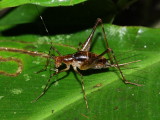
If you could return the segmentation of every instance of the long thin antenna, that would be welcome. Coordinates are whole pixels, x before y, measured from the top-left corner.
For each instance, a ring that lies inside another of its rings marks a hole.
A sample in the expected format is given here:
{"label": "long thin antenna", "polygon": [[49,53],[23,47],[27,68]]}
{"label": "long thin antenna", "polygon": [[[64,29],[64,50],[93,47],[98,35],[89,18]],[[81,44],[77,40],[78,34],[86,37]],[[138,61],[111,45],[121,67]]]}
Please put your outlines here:
{"label": "long thin antenna", "polygon": [[[37,11],[37,13],[39,16],[42,22],[44,28],[47,34],[50,41],[50,42],[52,49],[51,49],[50,49],[49,53],[50,53],[52,52],[50,51],[54,49],[60,56],[61,54],[58,50],[58,49],[53,46],[53,43],[51,37],[49,33],[49,30],[48,30],[43,18],[42,15],[41,15],[39,10],[36,4],[35,3],[35,7]],[[50,55],[52,54],[48,54]],[[32,0],[30,0],[30,1],[31,1]]]}
{"label": "long thin antenna", "polygon": [[[42,16],[40,13],[40,12],[37,5],[35,3],[35,8],[37,12],[37,13],[39,16],[42,22],[44,28],[47,34],[50,41],[51,46],[48,53],[49,57],[47,59],[46,64],[43,69],[37,72],[38,73],[44,71],[46,71],[49,64],[50,66],[51,64],[50,65],[52,58],[53,60],[53,56],[51,52],[53,50],[58,53],[59,56],[61,56],[61,54],[58,50],[58,49],[53,46],[53,43],[50,35],[46,25]],[[51,71],[51,66],[50,69]],[[52,75],[51,73],[50,76]]]}
{"label": "long thin antenna", "polygon": [[[42,22],[43,26],[45,30],[48,35],[48,36],[51,41],[51,38],[48,30],[43,18],[41,14],[40,13],[39,9],[38,9],[37,5],[35,5],[36,11],[37,9],[37,14],[38,14]],[[52,40],[51,43],[52,45]]]}

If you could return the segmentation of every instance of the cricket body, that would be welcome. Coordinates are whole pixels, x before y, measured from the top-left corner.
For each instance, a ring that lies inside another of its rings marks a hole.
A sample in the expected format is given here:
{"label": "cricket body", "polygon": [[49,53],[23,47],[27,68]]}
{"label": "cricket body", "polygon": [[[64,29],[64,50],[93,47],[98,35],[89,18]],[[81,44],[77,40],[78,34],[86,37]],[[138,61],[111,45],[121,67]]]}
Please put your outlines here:
{"label": "cricket body", "polygon": [[[53,76],[62,72],[64,72],[70,69],[71,65],[73,68],[73,70],[81,76],[81,84],[84,98],[86,105],[87,109],[88,108],[88,104],[84,87],[83,76],[80,72],[79,70],[98,69],[108,68],[113,67],[117,68],[121,75],[122,79],[122,81],[126,84],[130,84],[138,86],[142,86],[141,85],[134,83],[128,81],[124,76],[120,68],[120,66],[123,66],[134,62],[138,62],[140,60],[136,61],[133,61],[128,63],[118,64],[118,62],[116,58],[112,49],[110,48],[109,47],[108,43],[104,29],[102,21],[100,18],[98,18],[93,28],[91,33],[87,39],[82,45],[80,49],[75,53],[66,55],[61,55],[61,53],[53,46],[51,46],[49,53],[49,58],[47,58],[47,61],[45,66],[44,69],[41,70],[36,73],[38,73],[46,70],[49,63],[49,59],[54,59],[55,61],[56,72],[51,75],[43,91],[33,102],[37,101],[40,97],[44,95],[47,90],[48,90],[50,81]],[[103,35],[106,45],[106,50],[99,55],[96,54],[91,52],[90,51],[92,40],[93,37],[98,24],[101,24]],[[59,55],[60,56],[53,56],[50,54],[51,52],[51,50],[55,50]],[[67,65],[65,66],[67,67],[61,70],[57,69],[63,64]],[[108,55],[108,59],[102,56],[106,54]]]}
{"label": "cricket body", "polygon": [[81,70],[94,69],[98,69],[107,68],[111,66],[106,58],[102,57],[101,57],[96,61],[93,60],[97,59],[98,55],[95,54],[90,52],[84,51],[79,51],[73,54],[70,54],[68,55],[55,57],[55,61],[56,61],[55,63],[57,68],[63,63],[67,65],[69,69],[70,66],[73,66],[74,70],[75,69],[79,68]]}

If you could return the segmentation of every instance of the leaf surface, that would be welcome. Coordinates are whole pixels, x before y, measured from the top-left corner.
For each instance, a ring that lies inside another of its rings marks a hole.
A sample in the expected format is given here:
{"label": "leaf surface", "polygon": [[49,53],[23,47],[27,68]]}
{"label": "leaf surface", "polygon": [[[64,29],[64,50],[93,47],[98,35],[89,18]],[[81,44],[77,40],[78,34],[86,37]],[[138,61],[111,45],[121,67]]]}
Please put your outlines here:
{"label": "leaf surface", "polygon": [[[81,78],[72,70],[67,73],[65,72],[60,74],[52,79],[52,81],[59,79],[59,81],[52,85],[44,96],[35,103],[31,103],[42,91],[49,77],[49,71],[44,72],[37,74],[34,73],[38,71],[45,65],[46,59],[41,57],[33,57],[29,55],[17,53],[17,52],[0,51],[0,55],[5,58],[12,57],[21,59],[23,63],[23,71],[18,77],[12,77],[1,75],[0,80],[0,99],[1,103],[0,108],[1,119],[8,119],[17,120],[24,119],[28,120],[55,119],[61,120],[68,119],[78,119],[82,120],[89,119],[101,120],[105,118],[114,120],[125,119],[133,120],[141,118],[142,120],[151,119],[158,120],[159,116],[159,107],[160,103],[159,90],[160,79],[159,75],[160,57],[159,49],[160,43],[160,29],[156,29],[141,27],[124,27],[107,24],[104,24],[110,48],[112,48],[120,64],[138,60],[141,60],[141,62],[134,63],[122,68],[124,74],[127,80],[144,85],[140,87],[130,85],[126,85],[121,81],[121,77],[117,69],[101,70],[95,70],[81,71],[84,76],[85,90],[87,94],[88,102],[90,111],[87,111],[81,90],[81,84],[77,81]],[[50,40],[47,36],[42,37],[34,35],[20,35],[22,36],[2,37],[0,39],[0,47],[14,48],[47,53],[50,47]],[[80,41],[82,44],[87,38],[92,30],[90,29],[85,30],[70,34],[51,36],[52,39],[56,48],[64,55],[73,53],[77,51],[73,47],[77,48]],[[91,51],[97,54],[101,53],[105,50],[105,46],[101,32],[101,28],[99,26],[94,37],[94,41],[92,45],[93,46]],[[13,73],[17,70],[17,64],[14,62],[1,62],[1,70]]]}
{"label": "leaf surface", "polygon": [[0,9],[6,8],[9,7],[13,7],[18,6],[24,4],[28,4],[32,3],[30,4],[35,4],[43,6],[49,6],[47,7],[51,6],[49,7],[54,6],[70,6],[76,4],[81,3],[87,0],[16,0],[16,3],[15,0],[3,0],[1,1],[0,2]]}

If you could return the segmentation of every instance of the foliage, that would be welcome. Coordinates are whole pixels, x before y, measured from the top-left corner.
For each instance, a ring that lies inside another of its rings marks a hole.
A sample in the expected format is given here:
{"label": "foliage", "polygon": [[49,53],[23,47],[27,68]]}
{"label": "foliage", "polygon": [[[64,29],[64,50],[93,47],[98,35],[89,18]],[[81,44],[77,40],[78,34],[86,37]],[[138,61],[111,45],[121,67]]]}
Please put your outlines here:
{"label": "foliage", "polygon": [[[86,109],[79,81],[80,77],[71,70],[68,72],[60,74],[52,79],[52,81],[59,79],[59,81],[52,85],[44,96],[35,103],[31,103],[41,92],[49,77],[49,71],[43,72],[38,74],[34,74],[45,66],[46,59],[41,57],[34,57],[24,54],[14,52],[0,51],[0,55],[5,58],[14,57],[22,60],[23,64],[23,71],[18,77],[0,76],[0,99],[1,103],[0,108],[0,113],[1,119],[7,119],[18,120],[22,119],[33,120],[38,120],[43,119],[47,120],[51,119],[60,120],[72,120],[76,119],[83,120],[90,119],[97,120],[110,119],[119,120],[152,119],[156,120],[160,117],[159,112],[159,104],[160,99],[159,94],[159,86],[160,82],[159,71],[160,62],[159,61],[160,29],[156,29],[141,27],[130,27],[124,26],[124,27],[108,24],[104,24],[105,29],[110,46],[114,51],[117,58],[121,63],[125,63],[138,60],[141,60],[141,62],[134,63],[122,68],[126,78],[130,81],[144,85],[140,87],[130,85],[126,85],[121,81],[121,77],[119,73],[116,69],[102,70],[95,70],[81,71],[84,75],[85,88],[89,104],[89,110]],[[50,39],[46,36],[41,36],[22,32],[20,35],[8,36],[2,35],[0,38],[0,47],[14,48],[34,51],[38,51],[47,54],[50,47]],[[89,35],[92,29],[86,29],[69,33],[51,36],[54,45],[63,55],[67,54],[71,54],[76,51],[73,47],[77,48],[80,42],[83,43]],[[34,21],[37,15],[33,13],[33,15],[29,16],[32,12],[30,10],[23,9],[29,7],[27,5],[13,10],[13,11],[9,13],[14,15],[26,11],[22,16],[16,16],[16,20],[10,21],[13,16],[6,15],[0,21],[2,31],[9,30],[20,24]],[[92,52],[99,54],[103,52],[105,48],[101,31],[101,27],[99,26],[95,34],[93,43]],[[16,72],[17,64],[14,62],[1,62],[1,67],[0,69],[12,73]]]}

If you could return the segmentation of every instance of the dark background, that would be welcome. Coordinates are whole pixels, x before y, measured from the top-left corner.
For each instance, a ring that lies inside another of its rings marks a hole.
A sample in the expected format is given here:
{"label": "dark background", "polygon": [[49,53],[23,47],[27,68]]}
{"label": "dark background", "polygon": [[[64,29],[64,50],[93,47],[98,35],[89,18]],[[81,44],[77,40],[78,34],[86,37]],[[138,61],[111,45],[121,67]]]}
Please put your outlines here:
{"label": "dark background", "polygon": [[[114,0],[110,2],[103,0],[90,0],[83,3],[72,6],[61,7],[63,6],[58,7],[46,8],[42,13],[38,13],[42,16],[49,32],[51,35],[58,34],[72,33],[75,32],[93,27],[94,24],[97,18],[102,18],[103,22],[106,23],[110,23],[118,25],[127,26],[138,26],[155,27],[159,27],[158,22],[159,24],[160,18],[160,0],[139,0],[135,2],[132,4],[121,5],[116,2],[119,0]],[[38,16],[35,20],[30,23],[21,24],[14,27],[8,30],[3,31],[1,34],[6,36],[6,35],[10,36],[24,34],[34,34],[47,35],[47,34],[42,23],[42,22]],[[8,13],[2,11],[1,17],[5,16],[5,13],[7,14]],[[11,8],[9,12],[12,10]]]}

